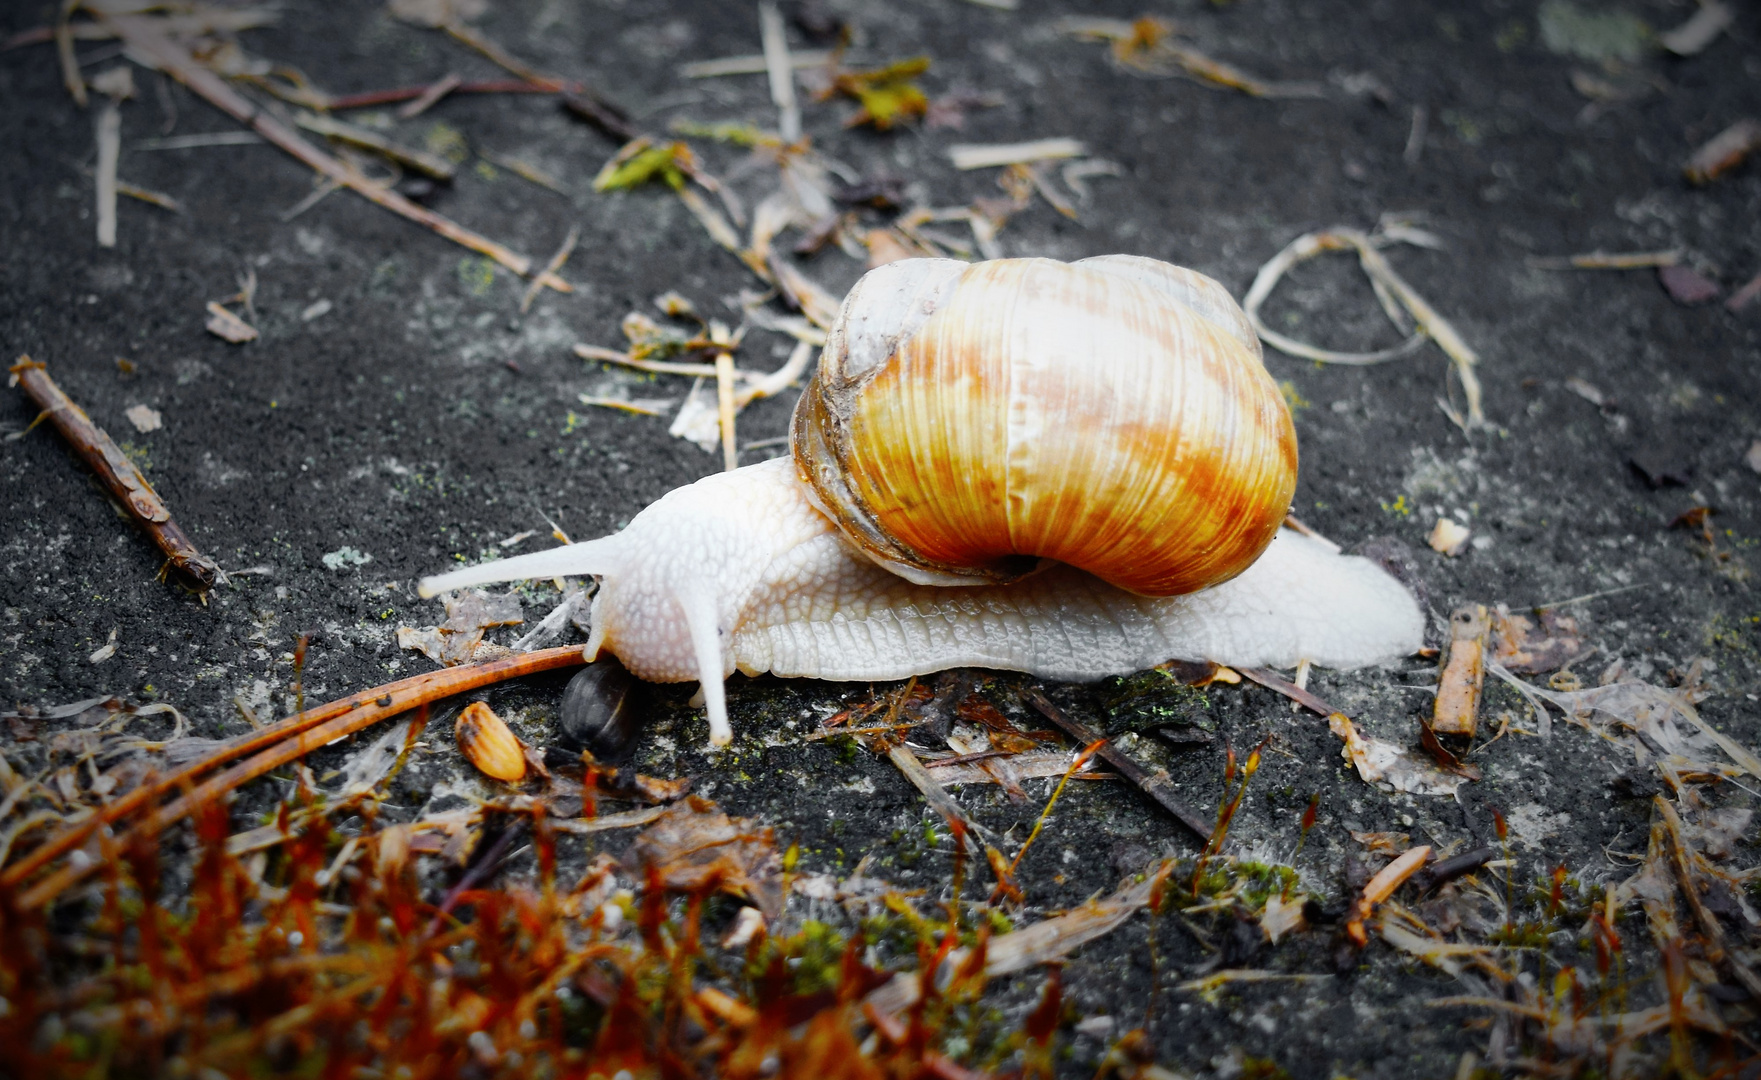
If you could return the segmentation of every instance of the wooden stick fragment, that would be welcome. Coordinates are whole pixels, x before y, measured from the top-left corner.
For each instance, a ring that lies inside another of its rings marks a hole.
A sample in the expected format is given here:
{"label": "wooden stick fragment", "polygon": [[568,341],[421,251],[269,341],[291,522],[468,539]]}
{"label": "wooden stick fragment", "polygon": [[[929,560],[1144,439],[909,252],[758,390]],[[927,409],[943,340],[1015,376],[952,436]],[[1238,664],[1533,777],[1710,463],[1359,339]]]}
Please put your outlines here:
{"label": "wooden stick fragment", "polygon": [[162,580],[168,571],[176,571],[183,585],[202,595],[216,584],[222,572],[214,561],[200,554],[184,532],[172,521],[167,507],[134,463],[48,375],[44,365],[24,355],[9,369],[15,383],[23,388],[110,491],[161,549],[167,560],[159,572]]}
{"label": "wooden stick fragment", "polygon": [[1023,693],[1024,700],[1080,745],[1087,747],[1099,741],[1103,742],[1095,753],[1174,817],[1200,840],[1209,844],[1213,827],[1205,818],[1187,805],[1173,793],[1171,781],[1165,773],[1151,774],[1112,744],[1080,722],[1066,715],[1036,687]]}
{"label": "wooden stick fragment", "polygon": [[1431,853],[1430,845],[1421,845],[1407,850],[1371,878],[1364,888],[1346,928],[1351,939],[1362,948],[1369,943],[1364,924],[1377,905],[1388,899],[1401,884],[1421,868]]}
{"label": "wooden stick fragment", "polygon": [[1451,618],[1451,636],[1447,659],[1441,673],[1434,705],[1432,727],[1437,733],[1474,738],[1485,672],[1486,645],[1491,626],[1486,608],[1482,605],[1466,605],[1453,612]]}
{"label": "wooden stick fragment", "polygon": [[[530,259],[413,202],[388,187],[371,180],[359,170],[312,145],[293,130],[262,111],[213,72],[199,64],[184,47],[169,39],[152,16],[100,15],[129,48],[241,123],[248,125],[263,138],[340,185],[352,189],[370,201],[422,225],[452,241],[484,255],[524,278],[532,271]],[[562,292],[573,292],[572,285],[553,274],[539,274],[546,286]]]}
{"label": "wooden stick fragment", "polygon": [[[184,791],[178,799],[152,810],[143,828],[158,829],[261,774],[377,722],[440,699],[512,678],[584,663],[580,646],[566,646],[520,654],[497,660],[425,673],[318,706],[221,744],[212,753],[113,800],[91,816],[57,834],[0,873],[0,890],[17,887],[53,860],[83,844],[98,828],[112,824],[173,791]],[[26,909],[42,905],[99,867],[97,862],[69,866],[34,885],[17,900]],[[253,752],[255,756],[191,789],[197,775]]]}

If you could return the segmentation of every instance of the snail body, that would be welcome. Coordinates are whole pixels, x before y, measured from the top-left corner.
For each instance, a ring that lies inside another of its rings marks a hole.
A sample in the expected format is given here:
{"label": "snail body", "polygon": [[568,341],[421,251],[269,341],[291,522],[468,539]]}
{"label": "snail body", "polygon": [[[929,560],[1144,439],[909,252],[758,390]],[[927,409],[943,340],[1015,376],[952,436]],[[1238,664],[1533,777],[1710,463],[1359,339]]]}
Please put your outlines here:
{"label": "snail body", "polygon": [[973,264],[917,259],[872,270],[852,292],[828,336],[827,355],[794,414],[792,456],[715,475],[665,494],[615,535],[424,578],[420,595],[497,581],[591,574],[599,578],[586,657],[609,651],[641,680],[701,682],[714,744],[731,740],[722,680],[734,671],[841,680],[893,679],[955,667],[988,667],[1080,682],[1138,670],[1175,658],[1248,666],[1361,666],[1401,656],[1419,647],[1423,619],[1410,594],[1374,564],[1279,528],[1295,481],[1295,442],[1287,412],[1240,310],[1215,281],[1153,260],[1114,256],[1067,265],[1039,259]]}

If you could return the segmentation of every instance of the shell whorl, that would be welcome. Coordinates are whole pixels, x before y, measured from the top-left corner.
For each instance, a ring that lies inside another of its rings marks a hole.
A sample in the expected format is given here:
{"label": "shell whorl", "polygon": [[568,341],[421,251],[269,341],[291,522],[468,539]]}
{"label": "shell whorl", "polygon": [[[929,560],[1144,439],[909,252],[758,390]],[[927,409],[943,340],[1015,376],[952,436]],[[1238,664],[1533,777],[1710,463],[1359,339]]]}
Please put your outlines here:
{"label": "shell whorl", "polygon": [[819,372],[797,405],[791,432],[797,468],[815,503],[873,561],[919,584],[973,584],[1015,580],[1048,559],[1075,565],[1133,593],[1164,597],[1196,591],[1238,575],[1267,548],[1289,505],[1296,474],[1296,443],[1288,409],[1260,359],[1258,343],[1239,308],[1220,285],[1202,275],[1150,259],[1111,256],[1066,264],[1046,259],[997,260],[968,266],[947,260],[907,260],[872,270],[852,290],[828,336]]}

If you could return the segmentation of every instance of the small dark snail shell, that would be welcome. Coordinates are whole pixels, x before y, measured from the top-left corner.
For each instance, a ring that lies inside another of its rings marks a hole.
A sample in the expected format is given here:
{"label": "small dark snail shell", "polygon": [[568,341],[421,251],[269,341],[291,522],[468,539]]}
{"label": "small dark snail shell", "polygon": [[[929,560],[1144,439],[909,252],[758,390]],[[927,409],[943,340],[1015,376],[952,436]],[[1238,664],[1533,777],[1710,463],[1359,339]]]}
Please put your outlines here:
{"label": "small dark snail shell", "polygon": [[636,705],[639,684],[616,658],[607,654],[584,668],[571,679],[565,690],[559,712],[560,738],[574,748],[591,752],[597,761],[612,764],[627,759],[635,747],[642,726]]}

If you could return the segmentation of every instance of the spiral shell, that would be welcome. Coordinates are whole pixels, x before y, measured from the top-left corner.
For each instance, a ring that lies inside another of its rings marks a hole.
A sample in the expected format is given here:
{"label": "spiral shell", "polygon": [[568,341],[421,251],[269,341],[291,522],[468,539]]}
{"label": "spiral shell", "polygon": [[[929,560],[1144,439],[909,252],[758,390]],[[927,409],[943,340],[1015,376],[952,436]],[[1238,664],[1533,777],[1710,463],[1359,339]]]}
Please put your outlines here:
{"label": "spiral shell", "polygon": [[871,270],[850,293],[829,333],[818,373],[797,406],[790,433],[797,469],[815,504],[872,560],[918,584],[977,584],[1018,579],[1048,559],[1074,565],[1132,593],[1167,596],[1197,591],[1238,575],[1266,549],[1288,509],[1296,478],[1296,440],[1288,408],[1262,363],[1257,339],[1231,296],[1211,278],[1154,259],[1115,255],[1066,264],[1047,259],[1008,259],[968,265],[948,260],[905,260]]}

